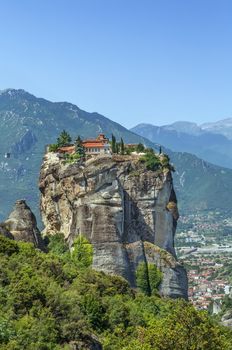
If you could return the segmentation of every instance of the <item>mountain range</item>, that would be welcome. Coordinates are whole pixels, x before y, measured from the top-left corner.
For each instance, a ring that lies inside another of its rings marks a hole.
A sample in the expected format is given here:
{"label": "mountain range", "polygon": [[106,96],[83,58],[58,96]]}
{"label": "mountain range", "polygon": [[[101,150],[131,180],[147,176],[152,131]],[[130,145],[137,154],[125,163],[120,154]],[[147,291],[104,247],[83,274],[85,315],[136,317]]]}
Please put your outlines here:
{"label": "mountain range", "polygon": [[227,167],[232,169],[232,118],[231,118],[212,123],[198,125],[194,123],[184,121],[162,126],[157,126],[149,124],[139,124],[130,130],[150,140],[150,141],[162,144],[176,152],[187,152],[192,153],[207,161],[223,167]]}
{"label": "mountain range", "polygon": [[[102,132],[110,137],[112,133],[119,139],[123,137],[124,141],[130,143],[143,143],[148,147],[158,148],[159,140],[155,143],[148,139],[151,135],[142,136],[135,133],[136,130],[131,131],[103,116],[95,112],[89,113],[70,103],[64,102],[51,102],[42,98],[38,98],[23,90],[9,89],[0,92],[0,128],[1,132],[0,145],[0,219],[5,218],[15,201],[21,198],[26,199],[33,211],[38,215],[39,197],[37,186],[40,168],[46,145],[55,142],[58,136],[63,129],[67,130],[74,139],[78,134],[82,137],[94,137]],[[193,212],[199,210],[219,210],[226,211],[232,209],[232,198],[230,194],[232,190],[232,170],[211,164],[181,149],[181,151],[177,152],[164,148],[169,155],[175,167],[174,181],[181,212]],[[172,148],[167,142],[161,142],[164,146]]]}

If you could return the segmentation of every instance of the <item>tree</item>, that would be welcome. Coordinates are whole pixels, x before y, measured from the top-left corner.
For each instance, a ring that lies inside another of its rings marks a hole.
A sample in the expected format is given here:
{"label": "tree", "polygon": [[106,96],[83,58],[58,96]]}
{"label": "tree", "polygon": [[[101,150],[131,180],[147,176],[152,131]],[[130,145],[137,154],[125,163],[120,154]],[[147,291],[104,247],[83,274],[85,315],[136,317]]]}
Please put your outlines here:
{"label": "tree", "polygon": [[57,233],[54,235],[47,236],[48,240],[48,248],[49,252],[51,252],[56,255],[61,256],[67,253],[68,254],[69,252],[69,248],[68,244],[65,240],[64,235],[63,233]]}
{"label": "tree", "polygon": [[136,151],[139,153],[144,151],[145,149],[144,145],[141,143],[139,143],[136,148]]}
{"label": "tree", "polygon": [[116,153],[119,154],[120,144],[118,143],[116,143]]}
{"label": "tree", "polygon": [[151,294],[151,290],[149,280],[148,267],[146,262],[143,262],[139,264],[136,271],[136,281],[138,289],[146,295],[150,296]]}
{"label": "tree", "polygon": [[79,155],[81,157],[79,158],[84,158],[85,156],[85,151],[82,140],[80,136],[78,136],[75,142],[75,153]]}
{"label": "tree", "polygon": [[163,147],[159,146],[159,153],[161,156],[162,152],[162,148]]}
{"label": "tree", "polygon": [[72,140],[70,135],[64,130],[63,130],[60,135],[57,139],[57,143],[58,147],[62,147],[65,146],[70,145],[70,144]]}
{"label": "tree", "polygon": [[74,261],[78,264],[78,266],[85,268],[90,266],[92,265],[93,257],[93,249],[92,245],[88,240],[88,239],[81,235],[79,235],[75,240],[73,246],[74,248],[72,252],[72,257]]}
{"label": "tree", "polygon": [[49,146],[49,152],[56,152],[58,149],[58,145],[56,144],[52,144],[50,145]]}
{"label": "tree", "polygon": [[111,143],[112,153],[116,153],[116,139],[114,135],[112,133],[112,139]]}
{"label": "tree", "polygon": [[148,267],[148,272],[150,287],[152,293],[156,292],[157,291],[160,284],[162,280],[162,273],[157,267],[155,264],[150,264],[149,262]]}
{"label": "tree", "polygon": [[120,152],[123,156],[124,155],[125,149],[124,142],[122,138],[121,137],[120,146]]}

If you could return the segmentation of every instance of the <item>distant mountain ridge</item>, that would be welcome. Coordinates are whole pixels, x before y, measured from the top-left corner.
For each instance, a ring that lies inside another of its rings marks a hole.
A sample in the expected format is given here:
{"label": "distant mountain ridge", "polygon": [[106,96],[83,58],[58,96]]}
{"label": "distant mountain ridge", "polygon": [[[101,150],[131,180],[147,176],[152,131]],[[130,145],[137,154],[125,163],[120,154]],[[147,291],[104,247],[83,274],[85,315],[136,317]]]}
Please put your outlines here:
{"label": "distant mountain ridge", "polygon": [[150,141],[163,144],[175,151],[192,153],[205,160],[224,167],[232,168],[232,119],[227,119],[219,122],[200,125],[190,122],[176,122],[170,125],[158,126],[147,124],[140,124],[131,129],[131,131],[135,132],[139,135],[148,138]]}
{"label": "distant mountain ridge", "polygon": [[[38,213],[39,198],[37,185],[40,168],[46,144],[54,143],[61,130],[66,129],[74,138],[78,135],[85,137],[95,137],[100,131],[111,137],[112,132],[119,140],[122,136],[124,141],[130,143],[143,143],[148,147],[152,147],[157,149],[157,145],[146,138],[128,130],[119,124],[97,113],[85,112],[73,104],[65,102],[51,102],[42,98],[38,98],[23,90],[8,89],[0,92],[0,128],[1,132],[0,145],[0,219],[6,218],[16,200],[21,198],[26,199],[32,210]],[[230,194],[232,189],[232,171],[205,162],[193,155],[187,153],[164,150],[169,153],[171,160],[175,165],[176,171],[174,175],[176,189],[180,210],[195,211],[205,209],[213,209],[226,210],[232,207],[232,199]],[[10,159],[6,156],[10,152]]]}
{"label": "distant mountain ridge", "polygon": [[205,131],[209,132],[223,135],[229,139],[232,140],[232,118],[228,118],[216,122],[210,123],[205,123],[201,125],[201,128]]}

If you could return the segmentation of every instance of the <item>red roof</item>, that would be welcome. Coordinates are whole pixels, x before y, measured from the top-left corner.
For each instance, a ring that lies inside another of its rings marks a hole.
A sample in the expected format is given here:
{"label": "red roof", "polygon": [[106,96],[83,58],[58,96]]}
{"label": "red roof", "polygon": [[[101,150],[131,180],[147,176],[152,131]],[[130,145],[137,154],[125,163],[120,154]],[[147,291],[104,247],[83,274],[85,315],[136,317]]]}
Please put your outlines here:
{"label": "red roof", "polygon": [[95,140],[92,141],[88,140],[89,141],[84,141],[83,144],[84,147],[87,148],[104,148],[104,146],[105,144],[101,142],[99,142]]}
{"label": "red roof", "polygon": [[73,146],[66,146],[60,147],[58,148],[58,152],[63,153],[73,153],[75,150],[75,146],[71,145]]}
{"label": "red roof", "polygon": [[[87,139],[82,142],[82,143],[85,148],[104,148],[105,144],[109,142],[109,141],[105,136],[104,134],[98,134],[100,135],[96,138],[98,139]],[[58,152],[63,153],[69,153],[71,154],[75,152],[75,146],[73,145],[69,145],[71,146],[65,146],[58,148]]]}

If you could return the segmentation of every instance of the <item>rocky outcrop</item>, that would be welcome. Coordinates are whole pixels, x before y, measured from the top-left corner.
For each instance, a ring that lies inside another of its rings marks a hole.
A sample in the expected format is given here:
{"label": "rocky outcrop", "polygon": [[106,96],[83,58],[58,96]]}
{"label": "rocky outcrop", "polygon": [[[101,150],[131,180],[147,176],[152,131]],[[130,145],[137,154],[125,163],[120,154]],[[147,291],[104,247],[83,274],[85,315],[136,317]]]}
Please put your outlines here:
{"label": "rocky outcrop", "polygon": [[232,310],[230,309],[231,310],[227,310],[224,315],[223,315],[221,319],[221,323],[222,325],[227,327],[232,328]]}
{"label": "rocky outcrop", "polygon": [[39,185],[41,193],[41,214],[45,227],[44,234],[62,232],[71,246],[77,234],[83,233],[92,243],[94,248],[93,268],[113,274],[118,274],[126,278],[132,286],[136,286],[136,270],[139,263],[144,262],[155,263],[163,273],[163,279],[160,289],[160,293],[166,296],[187,298],[187,279],[185,271],[175,258],[174,239],[178,214],[175,192],[174,192],[171,173],[167,170],[147,171],[137,157],[127,156],[100,157],[89,160],[83,164],[63,164],[55,153],[49,153],[45,155],[41,171]]}
{"label": "rocky outcrop", "polygon": [[39,229],[37,228],[37,224],[36,219],[34,215],[27,204],[25,200],[16,201],[14,210],[11,213],[8,218],[4,223],[4,229],[12,236],[8,238],[13,238],[18,241],[23,241],[33,243],[37,248],[44,249],[43,242]]}
{"label": "rocky outcrop", "polygon": [[0,223],[0,235],[1,235],[7,238],[15,240],[14,239],[14,237],[8,229],[4,222],[2,223]]}

